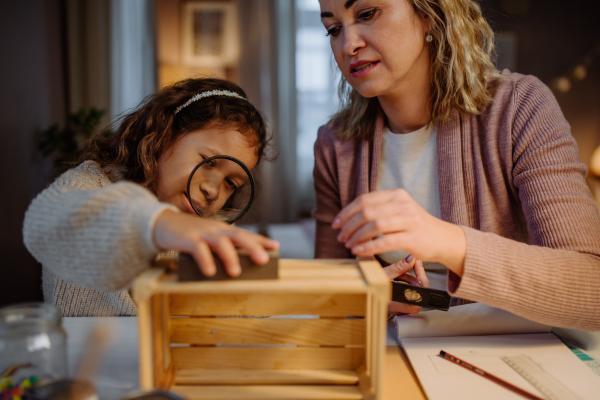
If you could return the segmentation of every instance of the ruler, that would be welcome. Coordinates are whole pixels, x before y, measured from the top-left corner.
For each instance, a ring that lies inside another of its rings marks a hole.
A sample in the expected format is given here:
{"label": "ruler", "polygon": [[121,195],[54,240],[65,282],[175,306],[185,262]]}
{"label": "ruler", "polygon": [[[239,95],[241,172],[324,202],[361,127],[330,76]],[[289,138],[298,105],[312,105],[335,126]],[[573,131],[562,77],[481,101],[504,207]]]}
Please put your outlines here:
{"label": "ruler", "polygon": [[574,393],[541,366],[533,361],[528,355],[518,355],[516,356],[505,356],[500,358],[511,367],[550,400],[578,400],[582,399]]}
{"label": "ruler", "polygon": [[561,339],[566,346],[582,361],[589,367],[597,374],[600,375],[600,360],[597,360],[580,349],[574,346],[562,339]]}

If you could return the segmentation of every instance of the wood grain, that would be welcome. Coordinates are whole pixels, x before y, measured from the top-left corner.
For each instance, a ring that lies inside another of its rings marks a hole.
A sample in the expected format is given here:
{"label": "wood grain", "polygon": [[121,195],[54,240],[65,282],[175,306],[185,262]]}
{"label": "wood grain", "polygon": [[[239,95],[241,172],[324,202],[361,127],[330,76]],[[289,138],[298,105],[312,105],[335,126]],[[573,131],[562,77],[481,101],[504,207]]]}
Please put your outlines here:
{"label": "wood grain", "polygon": [[217,385],[288,385],[311,384],[331,385],[335,384],[342,385],[353,385],[357,384],[358,380],[357,372],[352,370],[238,370],[190,369],[180,369],[175,378],[175,384],[180,385],[198,385],[202,384]]}
{"label": "wood grain", "polygon": [[[249,316],[256,315],[268,316],[275,315],[317,315],[328,317],[365,316],[366,294],[360,294],[320,294],[299,294],[292,291],[285,293],[264,293],[259,291],[252,293],[221,293],[201,294],[197,293],[183,294],[170,294],[170,315],[206,316],[227,315],[245,315]],[[216,284],[221,282],[211,282]]]}
{"label": "wood grain", "polygon": [[365,353],[364,348],[308,347],[172,347],[172,361],[176,370],[193,368],[206,369],[234,369],[267,370],[307,369],[330,370],[344,370],[355,369],[365,361]]}
{"label": "wood grain", "polygon": [[361,400],[363,397],[358,387],[354,386],[334,385],[336,386],[318,385],[308,385],[256,386],[188,386],[176,385],[171,389],[188,400],[201,400],[205,399],[220,400],[329,400]]}
{"label": "wood grain", "polygon": [[197,318],[170,318],[170,342],[175,343],[186,343],[200,345],[233,344],[285,344],[308,345],[340,346],[349,345],[365,345],[365,319],[281,319],[259,318]]}

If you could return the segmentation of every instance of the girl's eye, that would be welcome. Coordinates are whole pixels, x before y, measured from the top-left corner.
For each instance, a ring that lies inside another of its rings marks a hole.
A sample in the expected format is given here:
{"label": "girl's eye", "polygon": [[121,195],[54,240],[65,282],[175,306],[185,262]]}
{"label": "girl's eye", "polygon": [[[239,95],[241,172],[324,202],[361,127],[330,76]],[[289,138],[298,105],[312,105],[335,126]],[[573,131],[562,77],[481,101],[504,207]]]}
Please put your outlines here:
{"label": "girl's eye", "polygon": [[[208,166],[213,167],[216,165],[216,161],[213,159],[214,160],[210,160],[207,164]],[[201,156],[203,160],[203,161],[207,159],[209,157],[207,157],[203,155],[201,155]]]}
{"label": "girl's eye", "polygon": [[230,179],[226,179],[226,183],[234,190],[238,189],[237,188],[237,185]]}
{"label": "girl's eye", "polygon": [[377,10],[378,9],[374,8],[360,13],[359,14],[358,18],[362,20],[368,20],[372,18]]}
{"label": "girl's eye", "polygon": [[341,28],[339,27],[334,27],[327,30],[326,36],[330,36],[336,37],[338,35]]}

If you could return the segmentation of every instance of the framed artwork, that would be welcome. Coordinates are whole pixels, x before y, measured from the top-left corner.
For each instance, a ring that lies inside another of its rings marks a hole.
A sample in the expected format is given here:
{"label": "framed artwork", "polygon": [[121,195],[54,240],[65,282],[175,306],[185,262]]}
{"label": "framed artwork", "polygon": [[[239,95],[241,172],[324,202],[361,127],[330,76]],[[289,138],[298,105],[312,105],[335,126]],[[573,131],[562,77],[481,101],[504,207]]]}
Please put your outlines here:
{"label": "framed artwork", "polygon": [[207,67],[214,68],[225,67],[237,63],[239,56],[239,34],[237,8],[236,2],[232,1],[195,1],[182,4],[182,26],[181,44],[182,63],[189,66]]}

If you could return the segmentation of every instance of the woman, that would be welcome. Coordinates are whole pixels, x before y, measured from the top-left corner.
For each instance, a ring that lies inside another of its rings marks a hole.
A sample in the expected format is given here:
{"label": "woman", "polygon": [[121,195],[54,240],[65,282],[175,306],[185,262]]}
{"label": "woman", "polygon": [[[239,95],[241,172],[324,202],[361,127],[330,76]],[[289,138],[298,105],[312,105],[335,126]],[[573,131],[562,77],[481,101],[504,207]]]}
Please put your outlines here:
{"label": "woman", "polygon": [[[600,330],[600,217],[585,182],[586,166],[578,161],[578,150],[567,123],[549,89],[534,77],[495,71],[489,57],[493,49],[493,32],[482,16],[478,4],[471,0],[321,0],[321,15],[336,62],[351,90],[342,90],[344,106],[328,125],[321,128],[315,146],[315,175],[317,234],[316,257],[342,257],[378,255],[385,260],[397,262],[388,274],[392,277],[405,273],[415,262],[400,261],[397,250],[404,250],[419,260],[443,264],[448,270],[447,290],[454,296],[495,306],[549,325],[591,330]],[[413,311],[395,304],[395,311]]]}
{"label": "woman", "polygon": [[95,137],[86,146],[77,166],[67,171],[33,200],[25,216],[23,234],[26,247],[43,266],[43,288],[45,301],[60,307],[64,316],[91,316],[136,315],[136,307],[131,298],[128,288],[133,279],[149,266],[160,251],[176,250],[192,254],[205,275],[215,275],[216,269],[211,251],[217,254],[229,274],[235,276],[242,272],[235,246],[248,250],[254,262],[264,264],[269,260],[265,249],[275,249],[279,245],[276,241],[230,226],[223,222],[201,218],[194,214],[190,201],[198,201],[200,208],[215,204],[222,206],[244,179],[236,174],[224,175],[201,184],[202,197],[191,198],[187,192],[187,180],[192,169],[205,158],[221,154],[232,156],[240,160],[251,170],[264,155],[267,138],[265,125],[259,112],[246,100],[244,92],[235,84],[217,79],[190,79],[160,90],[140,105],[137,110],[125,116],[117,132],[109,138]]}

